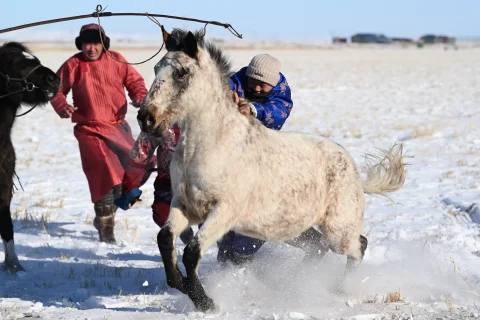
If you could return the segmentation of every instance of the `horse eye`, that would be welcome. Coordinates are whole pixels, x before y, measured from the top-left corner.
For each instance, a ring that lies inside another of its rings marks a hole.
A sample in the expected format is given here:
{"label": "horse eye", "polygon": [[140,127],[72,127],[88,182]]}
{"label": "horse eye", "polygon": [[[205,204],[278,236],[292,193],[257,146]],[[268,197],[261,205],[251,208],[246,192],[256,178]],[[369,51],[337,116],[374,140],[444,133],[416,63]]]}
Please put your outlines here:
{"label": "horse eye", "polygon": [[181,69],[177,69],[175,73],[175,76],[179,79],[185,79],[188,73],[188,69],[183,68]]}
{"label": "horse eye", "polygon": [[160,64],[159,63],[155,65],[154,68],[154,74],[157,75],[160,69]]}

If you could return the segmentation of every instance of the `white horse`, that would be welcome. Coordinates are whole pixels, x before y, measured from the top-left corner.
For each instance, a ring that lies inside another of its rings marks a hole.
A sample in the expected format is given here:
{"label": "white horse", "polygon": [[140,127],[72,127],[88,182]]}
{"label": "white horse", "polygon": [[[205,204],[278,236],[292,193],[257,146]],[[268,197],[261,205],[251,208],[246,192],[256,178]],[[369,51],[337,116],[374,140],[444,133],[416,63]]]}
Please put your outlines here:
{"label": "white horse", "polygon": [[[365,194],[384,194],[398,190],[404,184],[405,176],[401,144],[384,151],[377,164],[367,166],[367,177],[362,181],[357,166],[346,150],[327,138],[299,133],[274,131],[265,127],[253,117],[240,114],[233,100],[228,83],[231,72],[229,63],[220,49],[197,34],[176,29],[170,34],[164,32],[168,52],[155,67],[156,77],[137,117],[143,131],[159,136],[168,127],[176,123],[180,126],[181,138],[170,165],[173,195],[168,221],[158,234],[158,244],[165,268],[167,284],[188,295],[196,307],[204,311],[214,308],[214,303],[206,294],[198,278],[198,264],[205,251],[229,230],[260,239],[271,241],[299,240],[289,242],[302,247],[305,241],[311,243],[303,247],[310,252],[321,250],[323,254],[329,250],[347,256],[347,270],[361,263],[368,241],[362,236]],[[203,225],[184,251],[183,262],[186,269],[186,278],[178,268],[175,246],[176,239],[187,226],[202,223]],[[311,235],[319,233],[311,228],[315,225],[320,227],[321,237]]]}

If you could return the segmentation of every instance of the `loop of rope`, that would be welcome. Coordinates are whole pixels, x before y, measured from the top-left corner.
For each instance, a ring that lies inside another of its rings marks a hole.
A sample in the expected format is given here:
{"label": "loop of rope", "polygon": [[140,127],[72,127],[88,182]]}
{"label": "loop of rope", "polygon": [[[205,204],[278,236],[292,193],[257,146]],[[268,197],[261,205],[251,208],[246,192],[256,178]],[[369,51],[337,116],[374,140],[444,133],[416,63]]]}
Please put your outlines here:
{"label": "loop of rope", "polygon": [[201,39],[205,37],[206,33],[206,28],[208,24],[208,22],[207,22],[204,27],[203,30],[203,35],[199,37]]}
{"label": "loop of rope", "polygon": [[[132,63],[126,61],[122,61],[113,57],[108,51],[105,46],[104,44],[102,32],[101,33],[102,28],[100,22],[100,15],[103,11],[101,5],[97,5],[96,11],[97,15],[98,23],[99,28],[98,29],[100,40],[103,48],[106,54],[112,59],[123,64],[136,65],[142,64],[152,59],[160,53],[163,48],[165,44],[165,40],[162,41],[162,44],[160,48],[154,55],[147,59],[140,62],[136,62]],[[158,20],[153,17],[152,17],[147,13],[144,14],[153,22],[159,26],[162,30],[163,32],[163,25],[160,24]]]}

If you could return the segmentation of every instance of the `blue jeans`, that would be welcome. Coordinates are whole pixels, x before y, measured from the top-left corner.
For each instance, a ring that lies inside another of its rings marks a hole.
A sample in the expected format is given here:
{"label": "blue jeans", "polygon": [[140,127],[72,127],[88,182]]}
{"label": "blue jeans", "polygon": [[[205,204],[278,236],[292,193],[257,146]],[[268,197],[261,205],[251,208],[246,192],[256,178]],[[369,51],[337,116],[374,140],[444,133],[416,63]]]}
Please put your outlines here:
{"label": "blue jeans", "polygon": [[251,255],[257,252],[260,248],[265,242],[265,241],[249,237],[230,231],[223,236],[217,243],[220,250],[226,250],[231,249],[235,253],[243,255]]}

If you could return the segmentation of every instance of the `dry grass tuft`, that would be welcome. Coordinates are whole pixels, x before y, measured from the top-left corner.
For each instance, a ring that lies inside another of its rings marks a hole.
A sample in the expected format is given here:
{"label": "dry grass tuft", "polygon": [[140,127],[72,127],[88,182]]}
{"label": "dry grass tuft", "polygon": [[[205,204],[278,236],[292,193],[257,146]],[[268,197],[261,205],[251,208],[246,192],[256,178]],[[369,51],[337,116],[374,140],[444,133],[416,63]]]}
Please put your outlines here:
{"label": "dry grass tuft", "polygon": [[390,303],[403,302],[404,300],[404,298],[401,293],[399,289],[398,291],[392,292],[387,293],[384,303]]}

